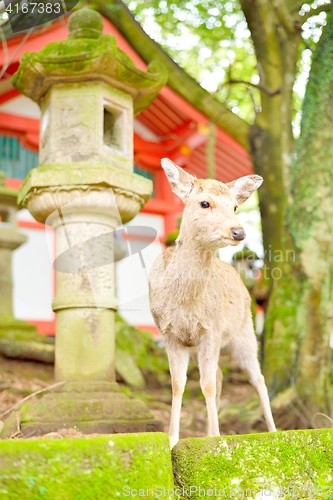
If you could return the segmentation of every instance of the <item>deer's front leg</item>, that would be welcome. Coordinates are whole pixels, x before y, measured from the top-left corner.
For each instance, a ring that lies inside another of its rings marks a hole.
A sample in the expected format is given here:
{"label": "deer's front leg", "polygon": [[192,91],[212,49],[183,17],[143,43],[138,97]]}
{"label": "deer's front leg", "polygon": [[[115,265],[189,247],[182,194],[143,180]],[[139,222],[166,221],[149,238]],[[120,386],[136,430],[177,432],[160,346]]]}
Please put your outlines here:
{"label": "deer's front leg", "polygon": [[219,401],[220,394],[217,395],[217,391],[221,392],[222,384],[222,377],[219,381],[218,364],[219,354],[220,348],[213,338],[205,340],[203,337],[198,349],[198,360],[200,376],[200,385],[205,398],[207,411],[208,420],[207,435],[210,436],[220,436],[217,409],[217,398]]}
{"label": "deer's front leg", "polygon": [[169,434],[171,448],[173,448],[179,439],[180,418],[181,412],[182,398],[185,388],[189,358],[189,350],[175,342],[169,343],[167,341],[165,345],[169,361],[169,366],[171,375],[172,391],[172,404]]}

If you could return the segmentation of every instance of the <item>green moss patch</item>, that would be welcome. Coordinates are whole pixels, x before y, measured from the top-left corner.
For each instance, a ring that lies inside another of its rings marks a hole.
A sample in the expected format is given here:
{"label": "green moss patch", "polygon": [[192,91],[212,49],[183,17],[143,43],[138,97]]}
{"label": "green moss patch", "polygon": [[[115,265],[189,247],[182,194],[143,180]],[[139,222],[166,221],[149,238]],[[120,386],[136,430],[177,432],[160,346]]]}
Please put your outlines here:
{"label": "green moss patch", "polygon": [[[121,366],[121,361],[125,361],[124,356],[130,356],[133,362],[141,371],[147,380],[153,374],[160,383],[164,383],[170,379],[169,370],[167,357],[164,349],[158,347],[150,332],[138,329],[124,321],[117,313],[115,325],[116,361],[116,369],[123,377],[126,382],[130,383],[131,379],[128,378],[128,374],[123,373],[125,367],[131,368],[129,364]],[[131,384],[134,386],[139,386],[139,384]],[[123,353],[123,359],[121,355]]]}
{"label": "green moss patch", "polygon": [[173,450],[173,461],[175,478],[181,498],[196,498],[209,497],[219,499],[258,499],[267,498],[271,500],[279,498],[288,499],[304,498],[333,499],[333,429],[322,429],[318,430],[292,431],[272,433],[189,439],[181,440]]}
{"label": "green moss patch", "polygon": [[[1,500],[105,500],[138,496],[142,498],[155,498],[151,493],[158,487],[168,490],[173,487],[173,480],[168,435],[161,433],[141,433],[139,434],[123,434],[95,437],[64,439],[9,440],[0,442],[0,496]],[[147,494],[139,496],[139,491]]]}

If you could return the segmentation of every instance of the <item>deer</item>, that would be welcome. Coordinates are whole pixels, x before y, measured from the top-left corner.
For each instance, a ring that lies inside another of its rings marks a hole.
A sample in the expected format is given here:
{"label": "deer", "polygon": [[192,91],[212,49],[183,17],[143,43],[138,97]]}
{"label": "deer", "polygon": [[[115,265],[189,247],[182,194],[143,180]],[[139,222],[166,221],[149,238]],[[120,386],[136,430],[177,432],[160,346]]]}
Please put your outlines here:
{"label": "deer", "polygon": [[181,405],[187,378],[187,371],[190,357],[198,367],[200,375],[200,386],[204,396],[207,410],[207,436],[219,436],[218,410],[221,396],[223,375],[218,365],[221,347],[228,347],[239,366],[247,372],[250,382],[257,391],[269,433],[276,431],[270,405],[267,387],[259,365],[257,340],[254,330],[250,305],[250,295],[234,267],[217,258],[217,250],[228,245],[236,246],[246,237],[245,232],[235,214],[237,207],[246,201],[263,182],[263,178],[257,175],[248,175],[227,183],[223,183],[214,179],[199,179],[184,170],[168,158],[162,158],[161,163],[172,190],[185,204],[178,237],[173,245],[162,252],[153,263],[149,275],[149,292],[150,308],[156,324],[162,334],[168,359],[171,378],[172,398],[169,436],[171,449],[179,440]]}

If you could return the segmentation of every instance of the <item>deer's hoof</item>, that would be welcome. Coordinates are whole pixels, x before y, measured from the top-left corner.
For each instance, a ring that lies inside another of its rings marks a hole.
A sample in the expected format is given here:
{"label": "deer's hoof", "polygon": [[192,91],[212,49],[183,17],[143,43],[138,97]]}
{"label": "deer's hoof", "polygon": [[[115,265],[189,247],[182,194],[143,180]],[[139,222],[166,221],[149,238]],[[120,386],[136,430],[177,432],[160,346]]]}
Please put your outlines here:
{"label": "deer's hoof", "polygon": [[176,436],[169,436],[170,442],[170,447],[171,449],[178,443],[179,439],[179,437],[178,436],[174,437]]}

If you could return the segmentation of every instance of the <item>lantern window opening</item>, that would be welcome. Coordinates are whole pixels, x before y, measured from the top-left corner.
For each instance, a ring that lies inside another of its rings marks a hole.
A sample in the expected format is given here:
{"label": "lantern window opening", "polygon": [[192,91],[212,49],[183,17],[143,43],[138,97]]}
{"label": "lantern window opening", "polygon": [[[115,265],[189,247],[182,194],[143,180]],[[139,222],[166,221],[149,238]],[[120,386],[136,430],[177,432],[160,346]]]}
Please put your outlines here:
{"label": "lantern window opening", "polygon": [[8,225],[12,226],[14,222],[14,218],[13,210],[9,207],[0,206],[0,224],[3,225]]}
{"label": "lantern window opening", "polygon": [[124,113],[120,110],[115,108],[108,104],[104,104],[103,115],[103,142],[104,146],[115,150],[121,153],[125,154],[125,147],[123,135],[124,131],[124,125],[123,127],[124,117]]}

